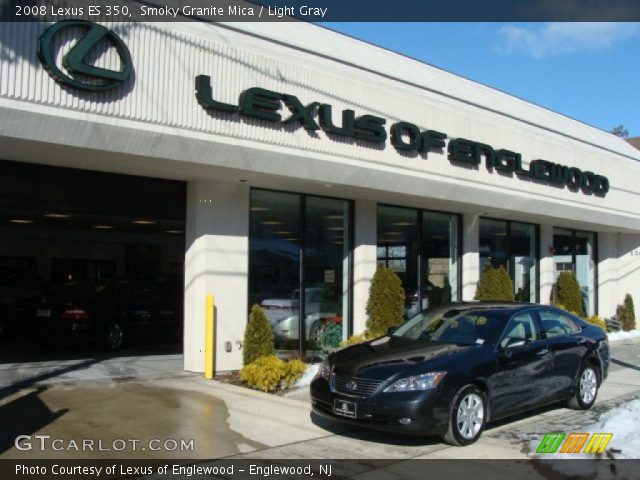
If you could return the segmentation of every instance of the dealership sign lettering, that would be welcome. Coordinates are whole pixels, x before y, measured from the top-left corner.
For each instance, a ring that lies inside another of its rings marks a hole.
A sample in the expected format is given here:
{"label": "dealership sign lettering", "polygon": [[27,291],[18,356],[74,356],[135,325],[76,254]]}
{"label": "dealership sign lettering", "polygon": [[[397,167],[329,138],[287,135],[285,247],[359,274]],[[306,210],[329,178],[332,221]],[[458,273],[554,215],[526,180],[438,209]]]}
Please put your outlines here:
{"label": "dealership sign lettering", "polygon": [[[609,190],[609,181],[605,176],[541,159],[531,161],[527,169],[523,166],[521,154],[506,149],[495,149],[489,145],[462,138],[451,139],[447,144],[448,135],[434,130],[422,130],[414,124],[407,122],[397,122],[391,125],[388,134],[385,126],[388,121],[384,118],[367,114],[356,116],[355,110],[345,109],[337,115],[331,105],[317,102],[303,104],[296,96],[256,87],[245,90],[240,94],[238,104],[223,103],[214,98],[210,76],[199,74],[196,78],[196,98],[204,109],[288,125],[298,123],[308,131],[324,130],[329,136],[336,135],[374,144],[385,144],[389,135],[391,144],[400,152],[426,154],[432,150],[442,150],[447,147],[449,160],[455,164],[476,167],[484,161],[488,171],[515,174],[520,178],[545,183],[603,197]],[[291,114],[283,118],[283,106]]]}
{"label": "dealership sign lettering", "polygon": [[[335,113],[330,104],[315,102],[304,104],[295,96],[256,87],[244,90],[241,94],[237,105],[221,102],[214,98],[210,76],[199,74],[196,78],[196,98],[200,105],[207,110],[239,115],[269,122],[286,124],[299,124],[308,131],[323,130],[329,136],[349,137],[357,141],[380,145],[386,143],[388,136],[394,148],[406,154],[416,154],[427,155],[431,150],[442,151],[447,147],[449,160],[454,164],[477,168],[484,161],[488,171],[511,175],[515,174],[520,178],[596,195],[604,197],[609,190],[609,180],[601,175],[541,159],[534,160],[524,169],[521,154],[463,138],[448,139],[447,134],[434,130],[422,130],[414,124],[402,121],[392,124],[387,132],[385,118],[367,114],[356,116],[355,110],[347,109]],[[56,23],[47,28],[40,37],[38,48],[38,56],[44,67],[54,80],[63,86],[90,92],[103,92],[117,88],[129,80],[133,72],[133,63],[127,46],[115,32],[93,22],[84,20],[64,20]],[[105,41],[119,54],[122,69],[112,70],[94,66],[87,59],[98,44]],[[63,57],[62,66],[57,66],[54,39],[63,31],[71,28],[81,29],[84,33]],[[283,118],[284,107],[291,113]]]}

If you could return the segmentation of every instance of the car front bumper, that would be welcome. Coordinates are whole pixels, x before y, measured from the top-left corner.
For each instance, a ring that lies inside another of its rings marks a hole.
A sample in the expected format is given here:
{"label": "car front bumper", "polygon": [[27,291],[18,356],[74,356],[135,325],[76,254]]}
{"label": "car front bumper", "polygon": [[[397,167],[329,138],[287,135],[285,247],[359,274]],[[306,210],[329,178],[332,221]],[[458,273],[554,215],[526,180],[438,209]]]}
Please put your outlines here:
{"label": "car front bumper", "polygon": [[[310,387],[312,408],[315,413],[323,417],[348,424],[390,432],[419,435],[443,435],[447,431],[450,414],[450,402],[446,401],[440,387],[432,390],[416,392],[377,392],[368,397],[355,397],[330,390],[328,381],[321,378],[315,378]],[[339,415],[334,412],[334,404],[335,400],[344,400],[356,403],[356,418]]]}

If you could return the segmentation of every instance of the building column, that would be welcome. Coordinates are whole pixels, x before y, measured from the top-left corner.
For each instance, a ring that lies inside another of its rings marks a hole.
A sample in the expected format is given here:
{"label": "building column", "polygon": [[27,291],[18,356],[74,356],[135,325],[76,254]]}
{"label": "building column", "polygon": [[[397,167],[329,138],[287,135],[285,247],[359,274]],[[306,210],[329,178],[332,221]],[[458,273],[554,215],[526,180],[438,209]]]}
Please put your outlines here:
{"label": "building column", "polygon": [[479,264],[479,215],[469,214],[464,214],[462,218],[462,301],[472,301],[475,297],[477,283],[480,277]]}
{"label": "building column", "polygon": [[552,291],[554,282],[554,269],[553,236],[553,225],[549,224],[540,224],[540,250],[539,273],[539,303],[544,304],[550,304]]}
{"label": "building column", "polygon": [[[216,308],[215,353],[215,371],[219,372],[239,369],[242,365],[242,352],[239,346],[243,339],[247,318],[248,282],[249,187],[245,184],[208,181],[191,181],[187,187],[187,202],[185,270],[184,327],[184,370],[204,372],[205,314],[206,295],[214,295]],[[225,344],[231,344],[231,352],[225,351]]]}
{"label": "building column", "polygon": [[617,296],[615,299],[615,304],[622,304],[627,293],[632,296],[634,303],[636,318],[636,328],[640,327],[640,235],[636,234],[621,234],[617,236],[618,259],[616,272],[617,284]]}
{"label": "building column", "polygon": [[360,334],[364,332],[366,327],[366,304],[368,299],[370,284],[376,269],[377,259],[377,202],[368,200],[355,200],[355,208],[353,266],[353,334]]}
{"label": "building column", "polygon": [[609,318],[615,315],[619,297],[618,288],[618,234],[614,233],[598,233],[598,257],[597,278],[598,306],[597,313],[602,318]]}

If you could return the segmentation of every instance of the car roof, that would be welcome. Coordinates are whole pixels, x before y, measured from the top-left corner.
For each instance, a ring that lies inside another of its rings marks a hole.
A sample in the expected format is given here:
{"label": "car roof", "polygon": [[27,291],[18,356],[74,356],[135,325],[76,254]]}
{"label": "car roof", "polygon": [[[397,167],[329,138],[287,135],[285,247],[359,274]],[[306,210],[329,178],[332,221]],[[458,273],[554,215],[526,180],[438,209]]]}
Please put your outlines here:
{"label": "car roof", "polygon": [[525,302],[491,302],[469,301],[467,302],[455,302],[445,305],[441,305],[437,307],[433,307],[433,310],[440,309],[457,309],[461,312],[473,310],[484,310],[499,311],[502,313],[510,314],[515,312],[532,308],[548,308],[554,306]]}

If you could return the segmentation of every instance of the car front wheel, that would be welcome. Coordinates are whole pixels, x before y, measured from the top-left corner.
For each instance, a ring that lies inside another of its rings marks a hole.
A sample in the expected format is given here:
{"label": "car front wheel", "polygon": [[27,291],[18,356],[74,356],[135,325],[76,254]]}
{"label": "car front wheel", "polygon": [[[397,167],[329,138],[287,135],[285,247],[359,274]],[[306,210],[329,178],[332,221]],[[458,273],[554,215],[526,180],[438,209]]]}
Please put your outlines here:
{"label": "car front wheel", "polygon": [[460,390],[457,395],[450,416],[448,429],[444,437],[445,442],[455,446],[463,446],[471,444],[477,441],[481,434],[484,428],[486,420],[486,396],[480,389],[473,385],[467,385]]}
{"label": "car front wheel", "polygon": [[595,401],[599,386],[599,369],[590,363],[586,363],[582,367],[579,374],[577,384],[574,395],[568,402],[568,406],[573,409],[580,410],[585,410],[591,407]]}

